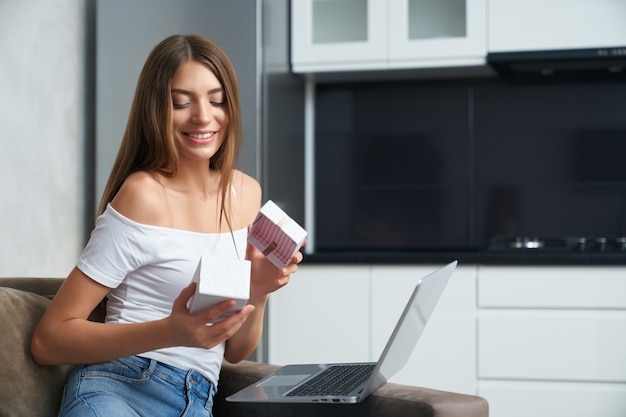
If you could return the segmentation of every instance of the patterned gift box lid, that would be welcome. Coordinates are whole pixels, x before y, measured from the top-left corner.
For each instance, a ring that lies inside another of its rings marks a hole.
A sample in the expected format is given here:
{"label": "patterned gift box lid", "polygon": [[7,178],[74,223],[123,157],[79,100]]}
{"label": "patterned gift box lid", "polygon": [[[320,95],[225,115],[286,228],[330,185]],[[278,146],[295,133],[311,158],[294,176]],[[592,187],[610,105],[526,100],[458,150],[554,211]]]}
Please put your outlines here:
{"label": "patterned gift box lid", "polygon": [[253,224],[249,235],[248,240],[279,268],[281,268],[290,263],[293,256],[299,250],[307,236],[307,232],[272,201],[268,200],[261,208]]}

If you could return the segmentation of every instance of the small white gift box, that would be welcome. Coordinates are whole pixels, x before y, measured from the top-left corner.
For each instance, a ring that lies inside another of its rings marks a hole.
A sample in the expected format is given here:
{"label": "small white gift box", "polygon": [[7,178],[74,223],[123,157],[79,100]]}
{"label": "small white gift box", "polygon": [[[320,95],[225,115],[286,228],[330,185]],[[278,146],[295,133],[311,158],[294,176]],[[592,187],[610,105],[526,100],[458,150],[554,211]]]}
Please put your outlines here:
{"label": "small white gift box", "polygon": [[258,249],[273,263],[278,267],[281,268],[289,264],[296,253],[302,246],[307,235],[307,232],[272,201],[268,200],[261,208],[252,226],[247,240]]}
{"label": "small white gift box", "polygon": [[243,308],[249,299],[251,262],[247,260],[220,258],[202,256],[192,280],[197,283],[195,292],[188,304],[188,309],[191,314],[210,308],[223,301],[233,299],[237,304],[214,322],[220,321]]}

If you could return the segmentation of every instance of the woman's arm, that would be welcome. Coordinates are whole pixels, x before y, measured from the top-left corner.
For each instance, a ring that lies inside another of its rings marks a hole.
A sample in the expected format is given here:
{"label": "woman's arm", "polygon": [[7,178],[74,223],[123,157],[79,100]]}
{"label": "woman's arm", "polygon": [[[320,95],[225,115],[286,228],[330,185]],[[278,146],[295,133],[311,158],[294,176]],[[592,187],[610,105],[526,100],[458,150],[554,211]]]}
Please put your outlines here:
{"label": "woman's arm", "polygon": [[62,364],[81,364],[101,362],[166,347],[179,346],[192,346],[210,348],[222,342],[234,334],[245,321],[253,308],[247,307],[238,313],[212,326],[205,326],[233,306],[233,301],[227,301],[214,308],[192,315],[187,312],[186,304],[194,291],[193,284],[183,290],[174,303],[171,315],[163,319],[143,323],[123,324],[105,324],[88,321],[87,318],[93,309],[108,293],[109,289],[97,283],[75,268],[64,282],[42,318],[32,338],[31,349],[36,362],[43,365]]}
{"label": "woman's arm", "polygon": [[91,311],[108,293],[109,289],[93,281],[78,269],[74,268],[61,287],[42,318],[34,334],[30,348],[36,361],[41,364],[82,363],[93,363],[134,354],[161,344],[153,335],[162,334],[164,323],[155,322],[141,326],[133,326],[123,325],[115,326],[89,322],[87,318]]}

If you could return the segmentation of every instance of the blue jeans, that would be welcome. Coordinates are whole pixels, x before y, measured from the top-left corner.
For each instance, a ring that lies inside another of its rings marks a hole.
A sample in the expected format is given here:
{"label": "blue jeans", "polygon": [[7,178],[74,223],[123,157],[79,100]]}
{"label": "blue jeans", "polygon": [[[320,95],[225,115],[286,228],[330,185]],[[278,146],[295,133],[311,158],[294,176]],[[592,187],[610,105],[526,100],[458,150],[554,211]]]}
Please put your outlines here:
{"label": "blue jeans", "polygon": [[212,417],[213,396],[215,392],[215,386],[198,372],[194,370],[187,371],[166,365],[153,360],[134,356],[94,365],[76,366],[71,374],[65,389],[59,417],[146,417],[151,416],[168,417]]}

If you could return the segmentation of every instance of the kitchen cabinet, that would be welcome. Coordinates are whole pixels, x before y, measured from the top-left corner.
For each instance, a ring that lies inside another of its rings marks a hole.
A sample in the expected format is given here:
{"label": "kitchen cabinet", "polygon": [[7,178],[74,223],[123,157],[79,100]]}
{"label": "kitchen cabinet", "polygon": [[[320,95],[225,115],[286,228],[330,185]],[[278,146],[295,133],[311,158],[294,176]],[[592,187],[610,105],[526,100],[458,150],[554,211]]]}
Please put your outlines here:
{"label": "kitchen cabinet", "polygon": [[478,330],[477,335],[478,393],[489,400],[491,415],[509,417],[533,415],[538,417],[559,415],[578,416],[596,415],[621,417],[626,407],[626,334],[623,330],[626,326],[626,278],[621,267],[529,267],[519,268],[497,267],[480,267],[478,274]]}
{"label": "kitchen cabinet", "polygon": [[331,266],[310,266],[300,265],[296,274],[292,276],[288,285],[271,295],[268,307],[268,363],[283,365],[291,363],[339,362],[360,361],[366,362],[370,360],[370,350],[369,309],[370,289],[368,283],[369,267],[356,267],[346,268]]}
{"label": "kitchen cabinet", "polygon": [[386,6],[384,1],[376,0],[346,0],[342,1],[324,0],[291,0],[291,37],[292,41],[291,50],[293,72],[346,69],[357,69],[365,67],[378,67],[384,65],[386,50]]}
{"label": "kitchen cabinet", "polygon": [[617,47],[626,46],[626,26],[623,21],[626,16],[626,1],[615,0],[489,0],[488,17],[488,52],[506,52]]}
{"label": "kitchen cabinet", "polygon": [[[626,278],[623,267],[507,266],[459,265],[408,363],[390,382],[407,384],[480,395],[490,402],[490,415],[498,417],[536,416],[590,416],[622,417],[626,408],[626,325]],[[370,361],[377,359],[413,287],[419,278],[438,267],[427,265],[342,265],[301,264],[288,285],[272,295],[268,307],[269,362],[280,364],[299,362]]]}
{"label": "kitchen cabinet", "polygon": [[424,0],[292,0],[292,68],[294,73],[305,73],[364,70],[382,70],[483,64],[486,51],[486,0],[442,0],[435,2]]}
{"label": "kitchen cabinet", "polygon": [[483,63],[486,50],[486,0],[393,0],[388,2],[389,18],[389,48],[388,57],[391,67],[472,65]]}

